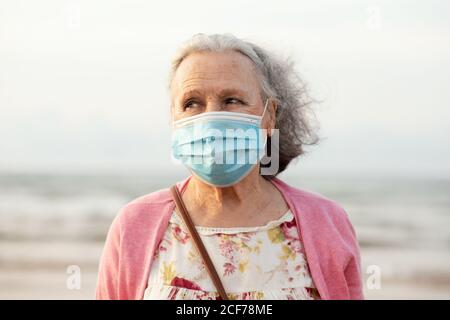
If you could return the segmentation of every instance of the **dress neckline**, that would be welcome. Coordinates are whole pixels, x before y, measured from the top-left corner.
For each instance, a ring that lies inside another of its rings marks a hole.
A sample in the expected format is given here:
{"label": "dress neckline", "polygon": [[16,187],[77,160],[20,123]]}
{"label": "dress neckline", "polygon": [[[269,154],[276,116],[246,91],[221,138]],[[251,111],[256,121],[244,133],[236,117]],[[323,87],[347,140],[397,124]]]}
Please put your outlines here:
{"label": "dress neckline", "polygon": [[[282,217],[270,221],[264,225],[260,226],[244,227],[216,227],[196,226],[197,232],[201,235],[226,234],[232,234],[248,232],[253,232],[264,231],[269,230],[280,225],[285,222],[291,221],[294,217],[291,210],[289,208]],[[181,228],[185,228],[184,224],[178,214],[174,210],[169,222],[179,225]]]}

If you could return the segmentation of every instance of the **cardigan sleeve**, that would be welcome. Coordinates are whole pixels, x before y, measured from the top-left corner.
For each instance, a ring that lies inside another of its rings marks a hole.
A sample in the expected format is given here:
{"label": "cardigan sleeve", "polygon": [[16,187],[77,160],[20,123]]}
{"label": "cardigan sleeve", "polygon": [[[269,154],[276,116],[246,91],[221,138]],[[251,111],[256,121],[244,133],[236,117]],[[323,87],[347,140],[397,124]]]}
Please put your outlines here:
{"label": "cardigan sleeve", "polygon": [[348,225],[350,232],[350,246],[352,251],[352,255],[348,262],[344,272],[349,292],[349,299],[355,300],[359,300],[364,299],[361,269],[361,263],[360,250],[355,230],[350,221],[346,213],[346,221]]}
{"label": "cardigan sleeve", "polygon": [[120,254],[121,238],[120,213],[114,219],[109,229],[106,239],[105,245],[100,259],[97,283],[95,295],[96,299],[103,300],[115,300],[119,299],[119,268]]}

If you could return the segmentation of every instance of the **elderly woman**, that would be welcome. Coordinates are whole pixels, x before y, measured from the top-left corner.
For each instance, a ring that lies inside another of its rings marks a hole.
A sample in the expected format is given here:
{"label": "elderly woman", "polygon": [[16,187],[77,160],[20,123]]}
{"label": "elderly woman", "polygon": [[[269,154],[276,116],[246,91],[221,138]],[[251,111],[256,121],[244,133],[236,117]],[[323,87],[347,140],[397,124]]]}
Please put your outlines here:
{"label": "elderly woman", "polygon": [[301,79],[295,72],[292,65],[257,46],[230,35],[209,35],[199,34],[190,39],[179,51],[173,62],[170,80],[171,109],[173,132],[172,146],[173,157],[188,168],[192,174],[173,188],[160,190],[138,198],[124,206],[112,223],[101,260],[96,295],[98,299],[362,299],[359,250],[354,230],[345,212],[337,203],[322,196],[292,187],[275,177],[302,153],[304,145],[317,140],[308,113],[310,100]]}

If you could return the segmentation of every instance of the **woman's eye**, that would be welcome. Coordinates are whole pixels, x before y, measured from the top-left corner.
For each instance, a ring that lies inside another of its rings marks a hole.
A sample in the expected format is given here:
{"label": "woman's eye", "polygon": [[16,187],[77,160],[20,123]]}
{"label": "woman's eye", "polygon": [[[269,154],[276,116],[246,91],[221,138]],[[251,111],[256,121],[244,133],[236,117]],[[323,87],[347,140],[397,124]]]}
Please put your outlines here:
{"label": "woman's eye", "polygon": [[194,108],[198,106],[198,102],[194,100],[190,100],[186,102],[183,106],[183,108],[184,110],[190,108]]}
{"label": "woman's eye", "polygon": [[240,99],[234,98],[228,98],[225,100],[226,104],[241,104],[243,103]]}

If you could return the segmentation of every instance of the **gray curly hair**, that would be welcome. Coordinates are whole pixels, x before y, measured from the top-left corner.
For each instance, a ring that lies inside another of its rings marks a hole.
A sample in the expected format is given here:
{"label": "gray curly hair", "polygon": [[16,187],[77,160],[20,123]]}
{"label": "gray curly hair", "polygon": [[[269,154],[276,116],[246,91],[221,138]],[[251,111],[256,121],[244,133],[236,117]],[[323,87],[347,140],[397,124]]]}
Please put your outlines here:
{"label": "gray curly hair", "polygon": [[[252,43],[238,38],[230,34],[215,34],[209,35],[201,33],[195,35],[181,46],[173,59],[169,76],[169,91],[176,71],[183,60],[190,54],[195,52],[206,51],[220,52],[228,50],[234,50],[248,57],[253,63],[258,74],[261,88],[262,100],[271,97],[277,104],[275,128],[279,129],[279,168],[275,174],[263,177],[270,179],[283,172],[292,160],[305,153],[304,146],[316,144],[318,140],[316,121],[310,106],[314,101],[310,95],[306,84],[294,68],[294,62],[289,58],[281,58]],[[267,144],[270,145],[270,136]]]}

